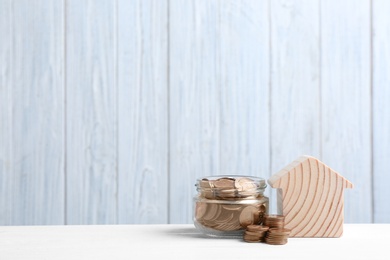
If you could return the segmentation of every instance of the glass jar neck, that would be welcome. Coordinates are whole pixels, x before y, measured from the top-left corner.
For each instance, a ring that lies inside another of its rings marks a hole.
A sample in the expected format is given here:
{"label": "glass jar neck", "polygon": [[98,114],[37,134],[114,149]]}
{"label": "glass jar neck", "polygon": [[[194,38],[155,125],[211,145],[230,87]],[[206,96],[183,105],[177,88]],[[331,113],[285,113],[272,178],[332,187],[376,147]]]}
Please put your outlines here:
{"label": "glass jar neck", "polygon": [[263,196],[264,191],[266,187],[264,179],[259,178],[255,177],[239,176],[212,176],[210,177],[206,177],[198,180],[196,184],[198,196],[203,197],[209,199],[224,199],[228,200],[233,199],[250,199],[257,198]]}

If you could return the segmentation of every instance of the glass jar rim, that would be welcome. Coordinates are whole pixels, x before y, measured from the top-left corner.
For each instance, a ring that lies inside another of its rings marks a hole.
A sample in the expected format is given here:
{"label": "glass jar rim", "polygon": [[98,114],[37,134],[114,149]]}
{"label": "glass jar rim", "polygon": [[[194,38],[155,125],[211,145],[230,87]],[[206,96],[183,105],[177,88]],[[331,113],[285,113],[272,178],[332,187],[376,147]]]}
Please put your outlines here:
{"label": "glass jar rim", "polygon": [[209,199],[221,199],[225,200],[244,199],[250,199],[258,196],[262,196],[267,185],[266,184],[264,179],[260,177],[244,175],[214,175],[212,176],[206,176],[198,179],[195,185],[198,192],[199,192],[199,196]]}
{"label": "glass jar rim", "polygon": [[204,176],[196,179],[196,186],[202,181],[206,180],[213,181],[223,178],[227,178],[236,179],[245,178],[250,179],[252,183],[257,185],[259,189],[265,189],[267,186],[266,181],[264,178],[255,176],[247,175],[210,175],[208,176]]}

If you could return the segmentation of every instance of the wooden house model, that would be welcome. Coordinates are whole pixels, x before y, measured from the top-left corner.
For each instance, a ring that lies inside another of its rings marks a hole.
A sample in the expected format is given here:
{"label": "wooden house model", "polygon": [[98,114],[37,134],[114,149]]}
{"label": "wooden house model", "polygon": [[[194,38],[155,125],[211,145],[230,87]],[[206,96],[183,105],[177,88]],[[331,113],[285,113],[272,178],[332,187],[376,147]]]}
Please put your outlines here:
{"label": "wooden house model", "polygon": [[308,156],[302,156],[275,174],[271,176],[268,182],[272,188],[278,188],[278,208],[285,217],[285,228],[291,229],[290,237],[339,237],[343,234],[344,212],[344,199],[343,194],[345,188],[353,188],[353,184],[347,180],[338,173],[314,157]]}

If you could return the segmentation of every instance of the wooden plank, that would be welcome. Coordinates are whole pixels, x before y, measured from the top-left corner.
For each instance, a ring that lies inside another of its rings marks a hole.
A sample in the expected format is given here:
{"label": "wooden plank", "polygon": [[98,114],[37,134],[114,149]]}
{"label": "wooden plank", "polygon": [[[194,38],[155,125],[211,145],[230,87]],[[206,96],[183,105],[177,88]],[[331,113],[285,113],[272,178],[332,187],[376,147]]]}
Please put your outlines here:
{"label": "wooden plank", "polygon": [[0,101],[0,132],[0,225],[31,225],[64,224],[64,70],[63,5],[62,1],[52,1],[40,0],[33,3],[29,1],[0,1],[0,8]]}
{"label": "wooden plank", "polygon": [[168,8],[167,1],[123,1],[118,1],[118,141],[118,223],[168,223],[168,92],[168,59],[167,44],[168,33],[167,29],[168,15]]}
{"label": "wooden plank", "polygon": [[[271,172],[276,173],[292,161],[301,155],[310,155],[321,159],[320,130],[320,74],[319,65],[320,61],[319,42],[319,1],[308,1],[300,0],[286,3],[285,1],[271,1],[270,12],[271,34],[271,72],[270,115],[271,163]],[[271,199],[276,202],[276,194],[272,193]],[[274,203],[271,207],[275,213],[277,212]]]}
{"label": "wooden plank", "polygon": [[66,165],[67,169],[67,224],[101,224],[116,223],[117,219],[116,209],[117,204],[117,104],[116,63],[116,3],[111,1],[81,1],[71,0],[67,2],[66,32],[67,36],[66,65],[67,113],[67,125],[66,129],[67,151]]}
{"label": "wooden plank", "polygon": [[370,61],[370,0],[353,1],[321,1],[321,85],[322,97],[321,101],[322,119],[322,139],[323,161],[352,182],[356,188],[345,192],[345,221],[354,223],[371,222],[372,197],[371,192],[371,124]]}
{"label": "wooden plank", "polygon": [[269,66],[270,62],[269,48],[269,7],[267,1],[260,1],[250,0],[248,1],[221,1],[219,6],[220,12],[220,39],[218,44],[220,48],[219,75],[220,95],[220,169],[222,174],[231,174],[248,175],[262,177],[266,179],[270,178],[269,133]]}
{"label": "wooden plank", "polygon": [[374,200],[373,211],[373,221],[377,223],[390,223],[390,206],[388,199],[390,196],[390,190],[387,185],[390,181],[390,177],[388,173],[390,150],[390,140],[389,136],[390,120],[388,116],[390,113],[390,75],[388,69],[390,65],[390,49],[388,43],[390,39],[390,19],[389,15],[390,9],[390,2],[382,0],[374,0],[372,8],[373,50],[373,62],[372,66],[373,74],[373,96],[372,100],[373,110],[373,191]]}
{"label": "wooden plank", "polygon": [[12,179],[9,177],[12,170],[12,103],[11,68],[11,54],[12,38],[11,27],[12,23],[11,0],[0,2],[0,35],[3,35],[0,39],[0,64],[3,64],[0,67],[0,143],[0,209],[0,225],[7,225],[12,224],[12,205],[11,201],[13,189],[10,188],[12,184]]}
{"label": "wooden plank", "polygon": [[195,183],[197,177],[219,174],[219,85],[217,72],[218,60],[218,21],[219,17],[217,1],[199,0],[188,1],[178,0],[170,1],[169,22],[170,44],[169,48],[170,58],[169,66],[170,96],[169,122],[170,132],[170,154],[169,158],[170,170],[170,194],[169,223],[192,223],[192,198],[195,193]]}

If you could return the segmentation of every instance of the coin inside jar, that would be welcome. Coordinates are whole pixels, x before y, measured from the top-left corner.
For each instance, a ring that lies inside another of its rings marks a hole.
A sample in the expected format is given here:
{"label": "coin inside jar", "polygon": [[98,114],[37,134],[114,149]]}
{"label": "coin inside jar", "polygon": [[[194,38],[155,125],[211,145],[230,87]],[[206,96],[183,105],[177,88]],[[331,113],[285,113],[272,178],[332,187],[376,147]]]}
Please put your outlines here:
{"label": "coin inside jar", "polygon": [[239,191],[246,191],[256,189],[256,185],[253,181],[252,179],[245,177],[241,177],[236,179],[234,184],[236,189]]}
{"label": "coin inside jar", "polygon": [[201,219],[205,214],[207,210],[207,203],[201,202],[196,202],[196,206],[195,213],[196,219]]}
{"label": "coin inside jar", "polygon": [[202,196],[209,199],[213,199],[215,196],[213,190],[214,184],[213,186],[213,181],[208,180],[207,178],[202,178],[204,179],[200,180],[199,185],[202,189]]}
{"label": "coin inside jar", "polygon": [[259,208],[251,205],[246,207],[241,211],[240,218],[240,222],[241,226],[246,228],[248,225],[257,224],[259,223],[260,219],[260,213]]}
{"label": "coin inside jar", "polygon": [[216,196],[223,199],[224,198],[235,198],[236,196],[236,192],[234,182],[235,184],[235,179],[231,178],[219,178],[221,179],[217,179],[214,183],[214,185]]}
{"label": "coin inside jar", "polygon": [[235,180],[234,178],[222,177],[224,178],[220,178],[214,181],[214,187],[221,189],[232,189],[236,186],[234,186]]}

